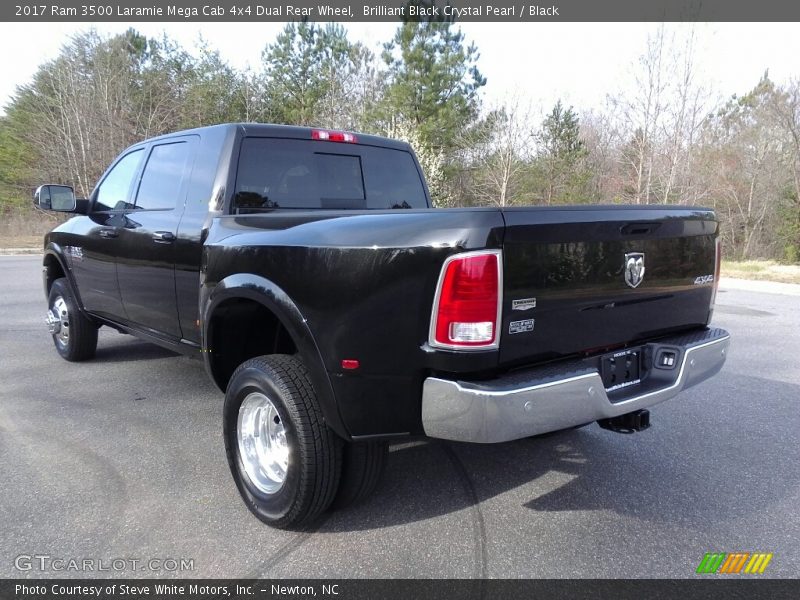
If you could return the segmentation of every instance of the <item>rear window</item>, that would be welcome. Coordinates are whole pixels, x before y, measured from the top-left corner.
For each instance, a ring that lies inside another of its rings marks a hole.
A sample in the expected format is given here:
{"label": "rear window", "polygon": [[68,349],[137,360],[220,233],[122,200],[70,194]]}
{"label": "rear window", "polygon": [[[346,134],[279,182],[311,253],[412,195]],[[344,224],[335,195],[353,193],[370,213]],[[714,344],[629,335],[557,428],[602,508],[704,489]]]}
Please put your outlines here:
{"label": "rear window", "polygon": [[411,154],[400,150],[353,144],[268,138],[245,138],[242,143],[237,174],[233,211],[238,214],[279,208],[300,209],[368,209],[423,208],[427,206],[423,185]]}

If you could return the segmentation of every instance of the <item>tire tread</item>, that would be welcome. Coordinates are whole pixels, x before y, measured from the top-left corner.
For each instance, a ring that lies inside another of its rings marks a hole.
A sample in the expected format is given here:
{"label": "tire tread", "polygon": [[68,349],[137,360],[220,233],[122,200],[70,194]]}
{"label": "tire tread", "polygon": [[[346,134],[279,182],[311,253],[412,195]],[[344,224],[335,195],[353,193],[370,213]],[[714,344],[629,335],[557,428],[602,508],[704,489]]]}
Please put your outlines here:
{"label": "tire tread", "polygon": [[338,493],[332,505],[336,508],[343,508],[361,503],[373,494],[379,483],[384,470],[388,448],[387,444],[382,442],[355,442],[346,445],[343,452],[342,477]]}
{"label": "tire tread", "polygon": [[314,520],[331,505],[338,487],[341,468],[341,441],[325,423],[306,369],[301,360],[294,355],[266,355],[247,360],[237,368],[231,378],[232,382],[242,370],[255,368],[266,374],[280,391],[295,426],[299,450],[305,461],[307,468],[301,468],[297,499],[290,510],[280,519],[270,522],[272,526],[283,527],[303,525]]}

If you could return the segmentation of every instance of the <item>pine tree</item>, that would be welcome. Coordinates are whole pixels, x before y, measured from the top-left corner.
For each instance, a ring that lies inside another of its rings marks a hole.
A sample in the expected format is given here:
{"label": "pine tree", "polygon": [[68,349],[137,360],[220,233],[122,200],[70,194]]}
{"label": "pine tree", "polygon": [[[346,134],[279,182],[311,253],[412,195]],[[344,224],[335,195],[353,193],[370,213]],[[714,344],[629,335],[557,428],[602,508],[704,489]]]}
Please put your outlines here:
{"label": "pine tree", "polygon": [[353,120],[352,107],[358,105],[357,90],[357,79],[367,63],[373,59],[371,55],[360,43],[353,43],[348,40],[346,30],[340,25],[331,23],[323,27],[310,22],[289,23],[273,43],[267,46],[263,54],[264,69],[264,85],[268,99],[270,120],[280,123],[348,128]]}
{"label": "pine tree", "polygon": [[386,64],[388,84],[382,105],[382,118],[389,124],[394,121],[405,121],[418,130],[421,143],[430,149],[447,154],[457,146],[462,133],[477,120],[480,107],[479,91],[487,83],[475,64],[479,55],[474,43],[466,47],[464,34],[448,20],[431,22],[404,22],[398,29],[392,41],[384,45],[383,59]]}
{"label": "pine tree", "polygon": [[581,162],[588,153],[580,136],[580,125],[578,116],[571,107],[565,109],[560,99],[543,121],[541,130],[536,136],[539,149],[537,160],[539,174],[541,178],[542,194],[546,203],[586,201],[581,195],[589,177]]}

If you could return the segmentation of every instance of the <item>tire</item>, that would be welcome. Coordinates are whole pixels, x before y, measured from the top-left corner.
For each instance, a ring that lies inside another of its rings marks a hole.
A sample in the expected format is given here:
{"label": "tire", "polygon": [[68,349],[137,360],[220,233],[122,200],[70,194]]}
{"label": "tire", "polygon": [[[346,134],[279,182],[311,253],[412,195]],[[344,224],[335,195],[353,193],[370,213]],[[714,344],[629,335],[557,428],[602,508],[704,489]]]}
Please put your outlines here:
{"label": "tire", "polygon": [[333,507],[337,509],[359,504],[372,495],[381,479],[384,469],[389,446],[385,443],[374,442],[372,443],[353,443],[345,444],[343,453],[342,474],[339,489],[333,503]]}
{"label": "tire", "polygon": [[333,501],[339,484],[342,456],[342,441],[326,425],[305,367],[299,358],[287,355],[270,355],[249,359],[236,369],[227,387],[223,412],[224,437],[228,463],[240,494],[250,511],[263,522],[277,528],[301,527],[311,522],[327,509]]}
{"label": "tire", "polygon": [[65,278],[59,278],[52,283],[48,299],[48,321],[51,325],[51,330],[54,344],[59,354],[66,360],[75,362],[87,360],[93,358],[96,352],[98,336],[98,327],[80,311],[77,303]]}

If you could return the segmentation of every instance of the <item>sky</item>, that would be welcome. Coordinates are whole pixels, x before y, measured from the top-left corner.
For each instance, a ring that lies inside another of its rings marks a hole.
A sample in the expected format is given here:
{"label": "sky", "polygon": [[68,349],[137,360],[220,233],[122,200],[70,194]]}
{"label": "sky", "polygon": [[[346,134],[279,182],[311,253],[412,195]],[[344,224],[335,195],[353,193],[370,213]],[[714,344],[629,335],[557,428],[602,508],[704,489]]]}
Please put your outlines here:
{"label": "sky", "polygon": [[[515,96],[537,109],[548,110],[558,99],[581,110],[601,107],[608,95],[630,88],[632,68],[659,24],[647,23],[463,23],[459,26],[480,51],[479,68],[488,81],[484,91],[484,103],[491,108]],[[94,26],[101,33],[116,34],[132,26],[147,36],[159,36],[164,32],[190,50],[201,35],[232,65],[239,68],[258,65],[263,48],[284,25],[280,23],[180,23],[0,23],[0,56],[7,57],[0,68],[0,108],[6,105],[17,86],[28,82],[40,64],[57,56],[61,45],[76,33]],[[781,82],[800,77],[800,23],[701,23],[697,24],[667,24],[667,33],[683,37],[694,31],[701,79],[722,98],[749,92],[767,68],[774,80]],[[381,42],[389,40],[398,25],[394,23],[346,23],[351,37],[377,50]]]}

